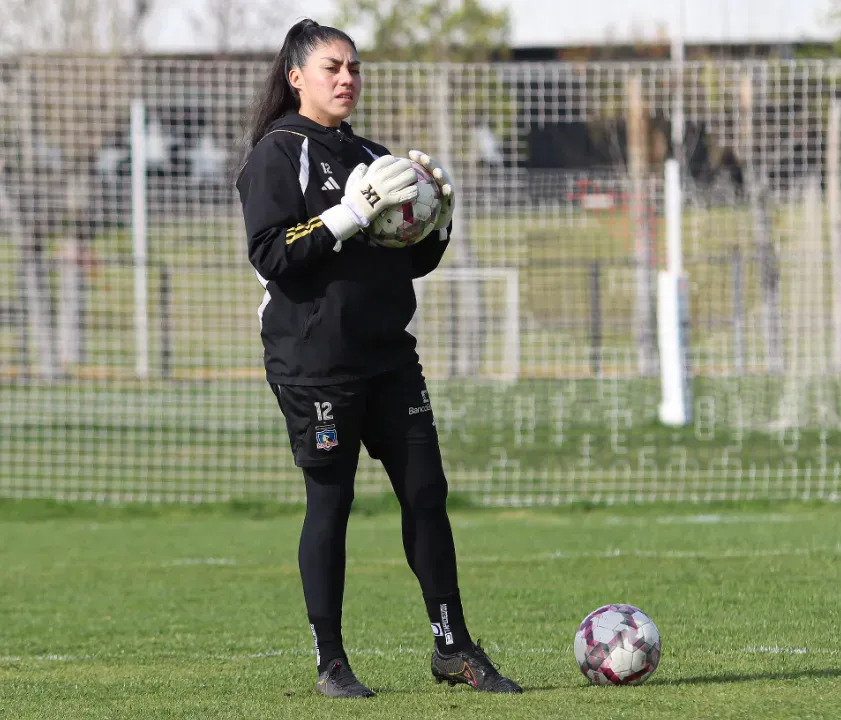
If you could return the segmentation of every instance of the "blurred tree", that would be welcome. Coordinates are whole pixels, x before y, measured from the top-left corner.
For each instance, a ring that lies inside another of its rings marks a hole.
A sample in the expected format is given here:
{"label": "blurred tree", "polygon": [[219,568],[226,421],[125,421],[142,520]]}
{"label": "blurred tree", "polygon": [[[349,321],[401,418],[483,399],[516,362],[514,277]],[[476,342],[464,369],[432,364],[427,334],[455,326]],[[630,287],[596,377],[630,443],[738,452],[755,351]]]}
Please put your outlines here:
{"label": "blurred tree", "polygon": [[142,49],[143,44],[143,30],[153,8],[155,0],[5,0],[0,27],[0,52],[50,51],[65,52],[101,52]]}
{"label": "blurred tree", "polygon": [[277,0],[205,0],[201,9],[190,12],[190,21],[193,28],[203,40],[202,44],[209,43],[212,50],[219,52],[228,52],[234,50],[279,50],[285,30],[290,24],[290,11],[287,3]]}
{"label": "blurred tree", "polygon": [[335,25],[341,28],[361,27],[370,32],[371,44],[361,54],[368,60],[481,62],[490,60],[494,53],[505,50],[510,36],[510,19],[507,7],[497,11],[486,8],[480,0],[419,0],[413,3],[402,0],[339,0]]}

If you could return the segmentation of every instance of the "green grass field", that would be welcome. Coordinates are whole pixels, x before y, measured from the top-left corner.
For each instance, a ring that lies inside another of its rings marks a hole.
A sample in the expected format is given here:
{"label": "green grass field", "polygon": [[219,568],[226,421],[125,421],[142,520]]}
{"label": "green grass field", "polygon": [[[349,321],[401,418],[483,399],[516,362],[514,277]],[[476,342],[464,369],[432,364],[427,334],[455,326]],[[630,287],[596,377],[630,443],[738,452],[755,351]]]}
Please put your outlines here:
{"label": "green grass field", "polygon": [[[359,501],[352,522],[345,633],[355,670],[380,693],[372,702],[346,704],[315,697],[312,653],[295,562],[301,507],[265,503],[301,501],[300,473],[291,463],[281,416],[263,380],[255,310],[262,294],[244,258],[238,220],[153,225],[150,240],[151,382],[133,382],[131,239],[125,231],[96,239],[103,263],[89,278],[86,362],[60,381],[20,380],[20,328],[6,321],[0,332],[0,496],[100,500],[102,505],[0,500],[0,718],[51,720],[87,718],[452,718],[479,714],[489,718],[699,718],[726,717],[835,718],[841,716],[841,647],[837,639],[841,546],[841,510],[835,505],[762,503],[768,500],[841,498],[840,386],[834,378],[795,383],[793,377],[704,377],[730,362],[731,267],[702,260],[693,267],[693,331],[696,413],[692,427],[674,431],[657,423],[658,378],[614,377],[613,370],[633,373],[633,271],[620,265],[630,255],[632,233],[625,217],[571,215],[526,222],[516,216],[478,220],[472,230],[483,265],[520,267],[522,380],[514,383],[444,380],[449,344],[447,323],[429,331],[423,353],[448,477],[468,621],[491,655],[529,691],[523,698],[494,698],[434,685],[428,673],[430,636],[416,584],[400,554],[399,512],[377,494],[388,485],[381,469],[364,457],[358,477]],[[615,600],[639,605],[653,616],[664,637],[663,664],[642,688],[590,688],[573,663],[571,645],[576,625],[593,608]],[[750,247],[750,217],[744,209],[686,212],[686,253],[724,257],[737,244]],[[606,377],[589,380],[588,268],[581,254],[603,264],[602,304]],[[169,268],[173,380],[161,380],[160,265]],[[756,267],[744,266],[748,356],[762,360]],[[12,309],[17,297],[18,252],[0,244],[0,305]],[[810,280],[784,268],[782,303],[786,317]],[[785,247],[803,223],[791,209],[775,216],[775,230]],[[499,310],[501,285],[487,284],[487,311]],[[428,294],[426,303],[447,309],[446,287]],[[524,504],[562,507],[497,511],[487,506]],[[491,324],[487,346],[496,353],[502,333]],[[749,505],[715,505],[716,500],[758,500]]]}
{"label": "green grass field", "polygon": [[[523,696],[495,697],[433,683],[428,666],[432,641],[416,581],[404,563],[400,546],[399,515],[392,501],[372,498],[359,504],[351,519],[344,633],[355,671],[380,694],[371,701],[332,701],[314,695],[314,663],[295,561],[300,509],[268,505],[174,507],[61,505],[40,502],[0,503],[0,717],[21,720],[333,718],[686,718],[836,718],[841,716],[841,655],[838,589],[841,585],[841,508],[832,505],[652,506],[617,509],[506,511],[472,509],[453,502],[452,517],[460,561],[460,584],[470,627],[503,669],[527,688]],[[576,626],[591,609],[616,601],[639,605],[655,619],[664,640],[661,666],[647,684],[637,688],[590,688],[574,663],[571,646]]]}

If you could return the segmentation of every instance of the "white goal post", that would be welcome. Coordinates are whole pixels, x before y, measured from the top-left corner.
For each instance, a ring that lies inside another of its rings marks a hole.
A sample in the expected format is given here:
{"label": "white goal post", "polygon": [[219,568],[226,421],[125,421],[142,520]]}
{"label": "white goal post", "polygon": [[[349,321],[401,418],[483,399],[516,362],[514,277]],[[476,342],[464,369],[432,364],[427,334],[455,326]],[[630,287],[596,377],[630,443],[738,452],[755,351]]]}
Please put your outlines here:
{"label": "white goal post", "polygon": [[[480,377],[513,381],[520,377],[520,298],[519,273],[516,268],[481,268],[439,268],[429,275],[414,281],[418,308],[412,327],[421,346],[435,345],[430,351],[446,349],[453,352],[476,352],[485,356],[477,362]],[[424,363],[433,375],[446,376],[454,374],[442,359],[433,357],[431,364],[428,358]],[[486,285],[485,289],[469,296],[459,290],[472,285]],[[483,308],[471,307],[464,299],[472,296],[482,298]],[[467,346],[477,334],[484,349]],[[474,331],[478,324],[478,333],[464,331],[467,327]],[[441,335],[449,332],[445,343]]]}

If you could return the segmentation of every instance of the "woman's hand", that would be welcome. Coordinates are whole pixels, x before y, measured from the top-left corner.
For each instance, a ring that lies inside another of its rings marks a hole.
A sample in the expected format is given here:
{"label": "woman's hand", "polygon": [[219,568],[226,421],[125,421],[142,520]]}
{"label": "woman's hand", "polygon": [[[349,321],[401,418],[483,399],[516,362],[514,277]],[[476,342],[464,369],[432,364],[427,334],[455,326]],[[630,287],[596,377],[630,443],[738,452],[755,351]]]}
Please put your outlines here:
{"label": "woman's hand", "polygon": [[410,150],[409,159],[424,167],[433,177],[438,185],[442,195],[442,208],[434,228],[439,230],[441,240],[447,240],[447,229],[451,222],[455,206],[455,190],[453,182],[448,172],[432,157],[418,150]]}
{"label": "woman's hand", "polygon": [[369,167],[361,163],[351,173],[346,184],[342,204],[351,209],[357,217],[359,227],[366,227],[382,212],[392,207],[413,201],[418,195],[417,178],[410,161],[404,158],[396,158],[390,154],[375,159]]}
{"label": "woman's hand", "polygon": [[417,176],[409,159],[385,155],[374,160],[370,166],[361,163],[351,172],[345,187],[345,193],[340,203],[330,208],[319,216],[337,240],[335,248],[337,252],[341,249],[341,243],[369,225],[380,213],[392,207],[413,201],[418,195]]}

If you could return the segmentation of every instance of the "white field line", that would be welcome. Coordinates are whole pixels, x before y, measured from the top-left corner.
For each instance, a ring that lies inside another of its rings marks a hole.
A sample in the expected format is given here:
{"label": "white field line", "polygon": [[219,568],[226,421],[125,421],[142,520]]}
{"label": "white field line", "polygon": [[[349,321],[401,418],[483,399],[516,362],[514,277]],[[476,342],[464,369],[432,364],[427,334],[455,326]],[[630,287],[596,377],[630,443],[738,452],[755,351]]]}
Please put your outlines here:
{"label": "white field line", "polygon": [[[655,559],[692,559],[715,560],[801,557],[820,555],[834,555],[841,554],[841,545],[806,548],[756,549],[731,549],[719,551],[669,550],[647,550],[628,548],[613,548],[597,551],[556,551],[518,556],[512,555],[463,556],[458,559],[459,565],[504,564],[553,560],[610,559],[636,558]],[[163,562],[163,567],[200,566],[221,567],[248,566],[230,558],[186,558]],[[348,558],[348,568],[392,567],[405,565],[406,561],[401,557],[389,558],[365,559]]]}
{"label": "white field line", "polygon": [[[809,548],[799,548],[742,550],[734,549],[718,551],[645,550],[629,548],[614,548],[598,551],[559,551],[518,556],[513,555],[465,556],[458,559],[459,564],[520,563],[530,561],[631,558],[664,559],[701,559],[712,560],[797,557],[827,554],[832,555],[841,554],[841,545]],[[355,560],[349,557],[348,566],[359,566],[366,567],[403,565],[406,561],[402,558],[385,558],[366,560]]]}
{"label": "white field line", "polygon": [[547,559],[614,558],[630,557],[664,559],[740,559],[780,557],[808,556],[822,554],[841,554],[841,544],[833,547],[829,546],[812,548],[794,548],[782,549],[750,550],[698,551],[667,550],[663,551],[626,549],[618,548],[605,551],[568,553],[561,551],[542,556]]}
{"label": "white field line", "polygon": [[[752,646],[738,649],[729,653],[745,654],[821,655],[837,656],[841,654],[841,650],[832,648],[791,648],[772,646]],[[503,646],[490,645],[485,648],[491,655],[498,653],[510,656],[531,656],[538,655],[573,656],[573,645],[554,648],[507,648]],[[388,657],[394,657],[402,655],[412,655],[425,656],[431,653],[430,648],[400,647],[386,649],[364,648],[348,649],[349,655]],[[215,659],[234,661],[289,656],[307,656],[314,655],[314,650],[300,649],[281,649],[257,653],[226,656],[219,656]],[[721,651],[715,651],[717,655]]]}
{"label": "white field line", "polygon": [[27,657],[21,656],[0,656],[0,663],[40,662],[79,662],[95,658],[91,655],[74,656],[70,655],[48,654],[32,656]]}
{"label": "white field line", "polygon": [[[305,657],[314,656],[314,649],[301,648],[275,649],[260,652],[229,655],[200,655],[196,659],[203,660],[239,661],[283,657]],[[431,654],[431,648],[419,648],[399,646],[394,648],[350,648],[346,651],[352,656],[398,657],[403,655],[420,656],[427,656]],[[0,656],[0,663],[44,663],[81,662],[95,660],[96,655],[69,656],[71,655],[46,654],[34,656]],[[522,655],[526,656],[543,655],[572,655],[573,650],[571,645],[556,648],[533,648],[507,649],[497,646],[489,646],[485,648],[490,654],[503,652],[507,655]]]}
{"label": "white field line", "polygon": [[[602,518],[598,524],[611,526],[692,525],[732,525],[747,524],[764,525],[783,524],[815,521],[811,515],[798,513],[728,514],[707,513],[705,514],[656,516],[652,514],[646,515],[609,515]],[[454,527],[466,528],[490,525],[498,526],[500,522],[520,522],[536,525],[566,526],[579,525],[582,521],[574,516],[558,516],[525,510],[514,510],[485,517],[456,517],[451,521]]]}
{"label": "white field line", "polygon": [[[682,515],[657,517],[656,523],[660,525],[673,525],[694,524],[707,525],[732,524],[782,524],[796,522],[801,519],[801,516],[781,514],[741,515],[699,514],[697,515]],[[806,518],[810,523],[812,518]]]}
{"label": "white field line", "polygon": [[[399,647],[381,649],[377,648],[347,648],[348,656],[396,657],[406,655],[425,657],[431,655],[432,649],[431,645],[427,648],[422,648],[398,646]],[[315,651],[311,649],[297,648],[295,649],[279,649],[256,653],[221,656],[216,656],[212,659],[231,661],[236,661],[289,656],[297,657],[315,655]],[[506,655],[528,656],[541,655],[572,655],[573,651],[572,645],[555,648],[530,648],[508,649],[501,646],[490,646],[482,646],[489,654],[502,653]]]}
{"label": "white field line", "polygon": [[[722,654],[764,654],[798,656],[807,655],[841,656],[841,648],[784,647],[776,646],[748,646],[736,650],[726,651]],[[275,649],[260,652],[229,655],[201,655],[196,659],[234,662],[285,657],[309,657],[314,655],[314,650],[303,648]],[[503,646],[490,645],[485,648],[491,654],[503,654],[507,656],[572,656],[573,650],[571,644],[554,648],[507,648]],[[428,648],[422,648],[398,646],[390,648],[349,648],[348,653],[352,656],[368,656],[390,658],[402,656],[413,656],[426,657],[432,651]],[[0,663],[46,663],[79,662],[95,660],[97,656],[91,655],[76,656],[52,654],[33,656],[0,656]]]}
{"label": "white field line", "polygon": [[797,648],[773,646],[754,646],[742,648],[740,652],[747,654],[769,654],[792,655],[810,655],[815,654],[837,656],[841,655],[841,649],[813,648]]}

